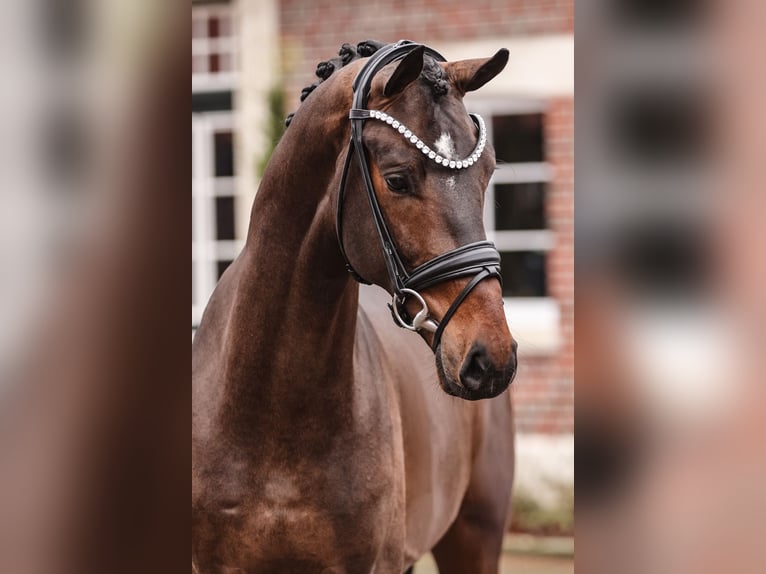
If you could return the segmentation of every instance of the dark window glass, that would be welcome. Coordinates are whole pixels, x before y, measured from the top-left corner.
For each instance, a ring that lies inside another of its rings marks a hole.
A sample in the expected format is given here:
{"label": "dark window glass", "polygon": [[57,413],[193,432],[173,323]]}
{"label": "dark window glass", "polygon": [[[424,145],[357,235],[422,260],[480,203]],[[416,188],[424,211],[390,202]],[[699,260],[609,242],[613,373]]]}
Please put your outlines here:
{"label": "dark window glass", "polygon": [[543,114],[532,114],[493,116],[492,120],[493,132],[493,144],[495,148],[498,163],[525,162],[544,162],[543,135]]}
{"label": "dark window glass", "polygon": [[72,108],[64,102],[60,102],[58,108],[51,113],[47,125],[46,141],[47,163],[51,170],[52,177],[56,178],[58,183],[65,183],[60,189],[68,189],[66,183],[75,180],[87,165],[89,158],[88,131],[84,126],[83,118],[77,110]]}
{"label": "dark window glass", "polygon": [[545,253],[541,251],[515,251],[511,252],[500,252],[503,283],[503,296],[508,297],[544,297],[547,293],[545,266]]}
{"label": "dark window glass", "polygon": [[219,35],[219,18],[216,16],[210,16],[208,20],[208,38],[217,38]]}
{"label": "dark window glass", "polygon": [[541,182],[533,182],[529,183],[503,184],[495,184],[495,230],[521,230],[542,229],[546,227],[544,208],[545,183]]}
{"label": "dark window glass", "polygon": [[611,116],[609,124],[613,130],[611,139],[616,144],[610,148],[621,156],[621,160],[640,165],[649,165],[698,162],[706,157],[709,138],[708,118],[712,116],[704,99],[695,91],[653,89],[614,94],[609,111]]}
{"label": "dark window glass", "polygon": [[220,63],[220,57],[218,53],[211,53],[209,56],[209,70],[211,73],[215,73],[219,72],[221,68]]}
{"label": "dark window glass", "polygon": [[614,238],[613,243],[615,265],[626,282],[636,292],[649,297],[659,298],[688,297],[703,293],[711,285],[711,248],[704,232],[697,226],[679,221],[668,220],[637,224],[622,230],[620,236]]}
{"label": "dark window glass", "polygon": [[226,132],[218,132],[214,134],[215,174],[216,177],[226,177],[234,175],[233,142],[233,133],[228,131]]}
{"label": "dark window glass", "polygon": [[618,0],[608,3],[614,21],[619,25],[629,29],[644,29],[648,30],[673,28],[678,29],[688,28],[700,25],[708,15],[709,5],[708,0]]}
{"label": "dark window glass", "polygon": [[42,10],[39,14],[41,24],[46,25],[42,38],[45,42],[51,57],[56,61],[66,61],[70,58],[79,56],[82,49],[88,47],[84,42],[91,23],[85,2],[71,1],[51,1],[40,3]]}
{"label": "dark window glass", "polygon": [[198,113],[213,111],[227,111],[233,109],[232,93],[228,90],[223,92],[208,92],[192,93],[192,113]]}
{"label": "dark window glass", "polygon": [[231,260],[222,260],[217,262],[218,276],[219,280],[225,271],[233,261]]}
{"label": "dark window glass", "polygon": [[219,240],[231,240],[235,239],[234,197],[215,197],[216,219],[217,226],[216,231],[216,238]]}

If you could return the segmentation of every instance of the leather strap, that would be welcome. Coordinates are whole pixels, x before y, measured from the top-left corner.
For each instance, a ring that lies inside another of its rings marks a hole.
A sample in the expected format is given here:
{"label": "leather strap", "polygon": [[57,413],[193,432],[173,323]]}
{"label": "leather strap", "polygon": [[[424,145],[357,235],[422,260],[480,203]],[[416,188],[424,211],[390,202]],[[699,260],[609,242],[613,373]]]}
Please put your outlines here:
{"label": "leather strap", "polygon": [[363,278],[354,268],[351,264],[346,253],[343,241],[343,202],[347,176],[353,154],[354,148],[353,139],[349,143],[349,148],[347,152],[342,173],[336,210],[336,234],[341,254],[345,263],[346,270],[351,274],[354,279],[360,283],[368,285],[372,283]]}
{"label": "leather strap", "polygon": [[[376,197],[364,151],[362,136],[364,121],[370,117],[366,106],[373,77],[378,71],[390,63],[402,58],[421,45],[407,40],[400,40],[399,42],[385,46],[373,54],[359,72],[353,83],[354,95],[352,109],[349,114],[351,122],[351,138],[345,161],[339,190],[336,231],[342,256],[350,273],[362,283],[369,284],[353,267],[346,254],[342,239],[342,209],[345,193],[345,188],[352,155],[356,155],[365,186],[377,233],[383,247],[384,259],[393,290],[398,294],[404,286],[404,281],[407,277],[406,269],[400,258]],[[425,53],[439,61],[447,61],[442,55],[429,47],[425,47]]]}
{"label": "leather strap", "polygon": [[421,265],[412,271],[405,282],[405,287],[418,291],[447,280],[474,274],[486,267],[495,268],[499,271],[500,263],[500,256],[492,243],[487,241],[482,241],[462,246],[441,255]]}
{"label": "leather strap", "polygon": [[438,327],[434,334],[431,346],[434,353],[439,346],[442,335],[448,323],[468,294],[483,280],[489,277],[495,276],[501,281],[499,270],[485,267],[479,271],[461,292],[451,305],[439,323]]}

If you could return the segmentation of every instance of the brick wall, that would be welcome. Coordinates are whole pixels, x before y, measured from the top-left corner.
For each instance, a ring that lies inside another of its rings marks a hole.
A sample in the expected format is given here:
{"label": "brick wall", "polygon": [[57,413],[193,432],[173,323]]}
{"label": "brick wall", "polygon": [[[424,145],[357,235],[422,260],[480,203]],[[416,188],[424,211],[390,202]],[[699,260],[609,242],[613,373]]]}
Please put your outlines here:
{"label": "brick wall", "polygon": [[574,332],[574,110],[573,98],[557,98],[549,101],[549,107],[545,119],[546,159],[553,169],[553,179],[548,186],[546,196],[546,213],[548,225],[556,234],[556,245],[547,257],[547,274],[549,294],[558,301],[561,315],[561,346],[557,354],[545,357],[521,356],[517,379],[512,388],[518,431],[550,434],[574,432],[573,414]]}
{"label": "brick wall", "polygon": [[296,108],[301,89],[315,80],[313,73],[318,62],[335,56],[344,41],[353,44],[366,39],[393,41],[403,38],[424,42],[476,39],[514,35],[573,33],[574,0],[359,0],[353,3],[346,0],[280,0],[280,24],[289,108]]}
{"label": "brick wall", "polygon": [[[403,38],[426,42],[477,39],[525,35],[573,33],[573,0],[402,0],[351,2],[336,0],[280,0],[280,25],[288,109],[292,112],[298,105],[298,95],[303,87],[315,81],[314,71],[318,62],[335,56],[342,43],[373,39],[392,41]],[[545,120],[546,158],[554,170],[554,178],[547,190],[546,207],[549,225],[556,233],[556,245],[547,257],[549,294],[558,300],[561,313],[561,349],[552,356],[521,356],[519,374],[512,388],[518,432],[554,434],[573,432],[573,376],[574,364],[573,325],[573,128],[573,99],[568,97],[550,100]]]}

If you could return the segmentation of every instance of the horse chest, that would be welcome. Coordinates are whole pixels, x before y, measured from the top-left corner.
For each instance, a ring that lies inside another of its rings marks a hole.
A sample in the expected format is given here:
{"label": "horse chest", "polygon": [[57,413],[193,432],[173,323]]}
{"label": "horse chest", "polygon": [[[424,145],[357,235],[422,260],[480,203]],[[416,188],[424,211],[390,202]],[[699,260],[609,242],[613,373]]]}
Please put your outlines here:
{"label": "horse chest", "polygon": [[[323,479],[310,472],[298,477],[293,470],[273,469],[265,473],[260,483],[239,504],[220,509],[215,519],[217,534],[226,532],[227,546],[232,550],[231,559],[261,572],[269,572],[272,565],[275,572],[296,571],[322,571],[340,565],[339,572],[369,571],[388,535],[379,525],[390,523],[392,507],[379,493],[370,497],[368,481],[348,477],[340,481],[334,472],[330,471],[331,480]],[[376,484],[375,488],[389,491],[390,485]]]}
{"label": "horse chest", "polygon": [[[215,483],[206,488],[204,521],[218,540],[226,540],[225,548],[217,548],[216,554],[226,553],[237,564],[257,565],[258,571],[268,572],[264,565],[289,558],[302,566],[297,571],[315,571],[308,564],[320,564],[328,568],[339,562],[371,565],[392,536],[387,528],[402,511],[404,505],[402,491],[390,463],[392,454],[385,446],[372,444],[366,449],[347,441],[338,441],[340,446],[309,458],[296,456],[293,447],[275,449],[267,456],[242,457],[231,452],[216,475]],[[348,570],[346,566],[342,571],[370,571],[367,566]],[[281,566],[274,571],[288,571],[280,561]]]}

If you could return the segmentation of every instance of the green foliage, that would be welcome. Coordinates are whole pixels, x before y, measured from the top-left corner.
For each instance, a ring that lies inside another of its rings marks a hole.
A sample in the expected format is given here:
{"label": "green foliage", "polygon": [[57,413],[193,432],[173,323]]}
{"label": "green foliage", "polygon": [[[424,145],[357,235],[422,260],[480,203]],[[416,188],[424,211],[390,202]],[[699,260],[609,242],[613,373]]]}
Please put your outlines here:
{"label": "green foliage", "polygon": [[544,507],[531,496],[523,492],[514,493],[512,501],[513,509],[511,527],[511,531],[545,535],[572,535],[574,528],[574,487],[570,486],[558,486],[557,503],[550,507]]}
{"label": "green foliage", "polygon": [[256,168],[258,177],[262,177],[267,165],[276,146],[285,130],[284,120],[286,115],[285,108],[285,98],[284,93],[281,87],[275,86],[268,91],[268,118],[264,129],[266,138],[267,145],[261,158],[258,160]]}

